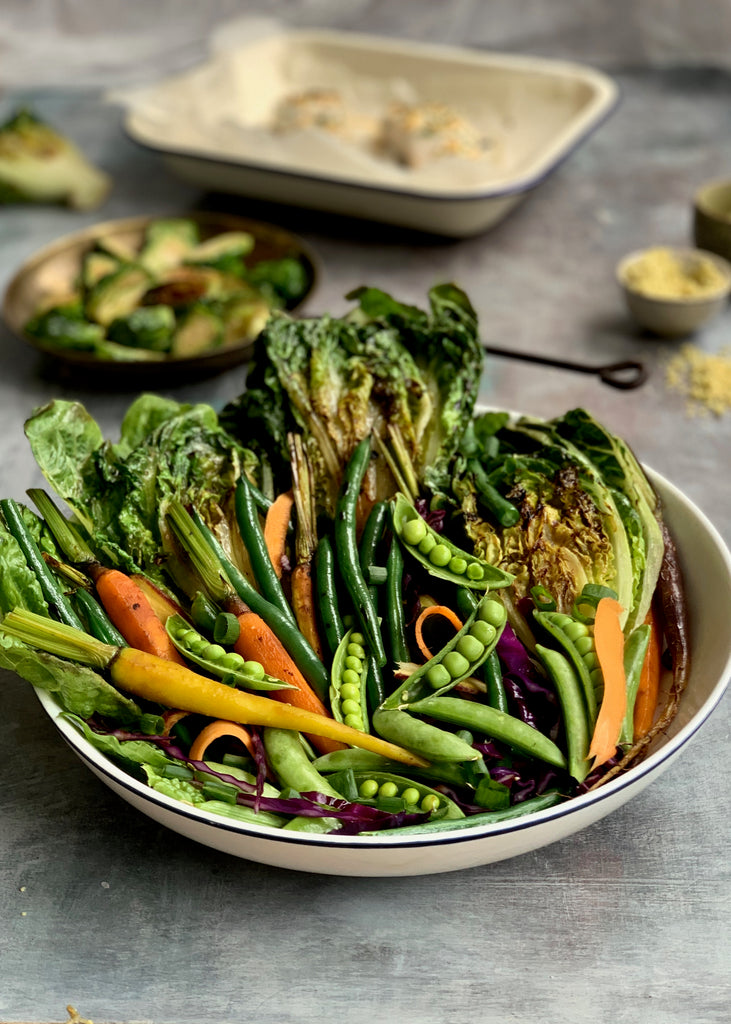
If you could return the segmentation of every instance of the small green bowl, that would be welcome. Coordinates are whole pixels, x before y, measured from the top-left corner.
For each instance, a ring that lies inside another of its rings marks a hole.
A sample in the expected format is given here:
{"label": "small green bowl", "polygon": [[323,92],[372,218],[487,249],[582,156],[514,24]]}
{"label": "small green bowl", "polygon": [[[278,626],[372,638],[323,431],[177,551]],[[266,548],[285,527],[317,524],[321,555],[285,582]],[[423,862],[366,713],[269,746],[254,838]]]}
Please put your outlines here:
{"label": "small green bowl", "polygon": [[694,197],[694,220],[693,225],[694,239],[697,246],[731,261],[731,180],[722,180],[709,183],[700,188]]}

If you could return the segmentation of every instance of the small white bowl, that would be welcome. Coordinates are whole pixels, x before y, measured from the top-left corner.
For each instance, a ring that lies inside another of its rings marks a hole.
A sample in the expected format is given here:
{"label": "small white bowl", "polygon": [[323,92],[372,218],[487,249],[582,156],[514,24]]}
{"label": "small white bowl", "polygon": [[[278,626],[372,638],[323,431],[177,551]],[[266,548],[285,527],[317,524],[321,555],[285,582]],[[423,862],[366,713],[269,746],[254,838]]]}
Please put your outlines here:
{"label": "small white bowl", "polygon": [[[656,334],[665,337],[680,337],[692,334],[707,324],[721,313],[727,304],[731,288],[731,264],[718,255],[701,249],[663,246],[631,252],[619,262],[616,273],[618,282],[623,291],[628,308],[637,323]],[[655,295],[634,284],[631,279],[632,271],[656,249],[661,249],[671,254],[680,265],[692,270],[702,261],[711,263],[720,274],[720,283],[713,289],[698,295],[680,295],[673,297]]]}
{"label": "small white bowl", "polygon": [[[655,473],[647,471],[661,499],[667,524],[674,536],[685,579],[691,630],[691,673],[677,716],[664,734],[656,739],[644,761],[600,788],[544,811],[488,827],[475,826],[459,831],[400,838],[396,836],[370,837],[304,834],[251,825],[216,816],[153,791],[124,772],[91,745],[70,724],[59,717],[60,708],[51,694],[36,690],[41,703],[72,750],[114,792],[151,819],[188,838],[231,855],[277,867],[347,877],[410,876],[446,872],[496,862],[546,846],[586,828],[639,794],[670,765],[696,734],[722,698],[731,669],[731,632],[728,628],[728,609],[731,605],[731,555],[713,525],[680,491]],[[647,820],[648,836],[653,823]]]}

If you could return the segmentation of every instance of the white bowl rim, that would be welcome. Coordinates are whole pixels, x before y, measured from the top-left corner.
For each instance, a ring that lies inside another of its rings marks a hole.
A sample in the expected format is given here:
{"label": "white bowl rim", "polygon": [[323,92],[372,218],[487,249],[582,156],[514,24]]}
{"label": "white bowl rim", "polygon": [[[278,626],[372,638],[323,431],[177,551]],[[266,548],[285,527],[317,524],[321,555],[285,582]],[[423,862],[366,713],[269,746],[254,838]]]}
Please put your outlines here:
{"label": "white bowl rim", "polygon": [[[490,825],[465,826],[457,831],[438,832],[405,836],[340,836],[333,834],[297,833],[262,825],[249,824],[213,814],[157,792],[117,767],[91,744],[69,723],[57,717],[61,711],[52,694],[34,688],[39,701],[68,745],[96,774],[104,776],[113,786],[123,788],[137,797],[197,823],[249,839],[288,844],[386,852],[393,849],[453,845],[516,833],[560,819],[611,799],[637,783],[677,754],[699,730],[717,707],[727,687],[731,673],[731,642],[726,663],[715,686],[702,705],[686,725],[639,764],[596,789],[544,810]],[[702,511],[677,487],[648,467],[644,467],[653,484],[658,483],[680,504],[691,510],[714,545],[727,573],[731,578],[731,554],[719,532]]]}

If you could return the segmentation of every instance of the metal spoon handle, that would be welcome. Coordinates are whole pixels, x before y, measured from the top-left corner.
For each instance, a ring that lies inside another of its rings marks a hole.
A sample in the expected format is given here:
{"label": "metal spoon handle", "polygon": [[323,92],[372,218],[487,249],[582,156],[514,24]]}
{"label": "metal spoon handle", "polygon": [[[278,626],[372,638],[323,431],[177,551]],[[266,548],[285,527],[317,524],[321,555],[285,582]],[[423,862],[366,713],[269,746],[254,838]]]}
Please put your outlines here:
{"label": "metal spoon handle", "polygon": [[598,366],[558,359],[533,353],[527,353],[486,344],[483,349],[490,354],[553,367],[598,376],[602,382],[617,389],[628,390],[638,387],[646,381],[648,373],[644,364],[636,360],[629,360]]}

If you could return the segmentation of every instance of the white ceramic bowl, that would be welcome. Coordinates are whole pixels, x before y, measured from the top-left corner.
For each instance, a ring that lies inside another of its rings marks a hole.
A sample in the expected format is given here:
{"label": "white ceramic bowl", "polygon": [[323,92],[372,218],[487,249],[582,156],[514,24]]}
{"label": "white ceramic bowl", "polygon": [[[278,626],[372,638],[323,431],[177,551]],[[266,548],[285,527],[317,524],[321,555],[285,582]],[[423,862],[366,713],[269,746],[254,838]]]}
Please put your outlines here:
{"label": "white ceramic bowl", "polygon": [[542,812],[489,827],[472,827],[461,831],[408,837],[345,837],[289,833],[262,826],[257,827],[220,818],[157,793],[123,772],[79,735],[72,725],[58,718],[59,707],[49,694],[37,690],[40,701],[71,748],[108,787],[144,814],[176,832],[205,845],[245,859],[294,870],[345,876],[405,876],[452,871],[503,860],[547,845],[571,835],[607,815],[638,794],[670,765],[695,735],[720,701],[731,670],[731,632],[728,627],[728,610],[731,606],[731,555],[713,525],[679,490],[655,473],[649,474],[664,504],[666,520],[675,538],[685,577],[692,635],[692,669],[678,714],[665,735],[657,740],[644,761],[599,789]]}
{"label": "white ceramic bowl", "polygon": [[[243,42],[224,39],[205,64],[148,88],[115,98],[128,105],[124,128],[134,141],[159,154],[172,172],[199,187],[459,237],[477,234],[496,223],[561,164],[615,108],[618,89],[609,77],[582,64],[332,31],[285,30]],[[485,159],[436,161],[418,169],[406,168],[329,133],[276,137],[269,129],[276,106],[288,94],[321,88],[337,89],[363,121],[384,110],[391,99],[445,104],[465,117],[491,142]]]}

